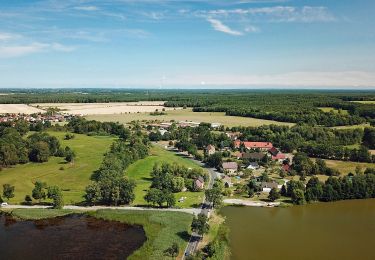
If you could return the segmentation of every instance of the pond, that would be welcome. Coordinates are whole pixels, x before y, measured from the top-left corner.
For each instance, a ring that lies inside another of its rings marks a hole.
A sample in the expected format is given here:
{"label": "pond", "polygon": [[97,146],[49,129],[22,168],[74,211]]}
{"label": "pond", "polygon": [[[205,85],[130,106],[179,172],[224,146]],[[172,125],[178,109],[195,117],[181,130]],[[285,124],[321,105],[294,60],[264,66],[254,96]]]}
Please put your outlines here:
{"label": "pond", "polygon": [[285,208],[236,207],[232,206],[223,208],[221,212],[226,218],[226,222],[230,229],[230,243],[232,255],[232,259],[238,260],[259,259],[265,260],[272,259],[344,259],[375,259],[375,199],[370,200],[361,200],[343,201],[331,203],[321,203]]}
{"label": "pond", "polygon": [[100,220],[95,218],[82,215],[72,215],[42,220],[30,221],[19,221],[15,220],[9,216],[0,215],[0,258],[9,260],[16,259],[121,259],[125,259],[136,250],[141,247],[146,240],[145,232],[141,226],[133,226],[118,222]]}

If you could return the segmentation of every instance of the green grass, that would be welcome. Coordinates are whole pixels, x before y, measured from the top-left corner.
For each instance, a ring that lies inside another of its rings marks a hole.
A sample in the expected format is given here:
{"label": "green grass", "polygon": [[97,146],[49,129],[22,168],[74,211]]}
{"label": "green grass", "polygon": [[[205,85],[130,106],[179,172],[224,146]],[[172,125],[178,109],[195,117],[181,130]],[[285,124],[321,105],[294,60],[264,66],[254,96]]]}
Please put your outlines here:
{"label": "green grass", "polygon": [[[151,148],[150,152],[150,156],[136,162],[129,166],[125,173],[129,178],[135,180],[137,185],[135,189],[135,200],[132,205],[146,205],[147,203],[143,198],[150,186],[152,181],[150,175],[152,170],[155,163],[176,163],[191,168],[197,168],[201,167],[189,160],[181,157],[172,152],[167,151],[160,147],[155,145]],[[187,197],[184,202],[176,202],[176,206],[183,207],[193,207],[202,202],[203,198],[203,192],[181,192],[175,194],[177,200],[181,197]]]}
{"label": "green grass", "polygon": [[35,220],[48,218],[52,218],[66,215],[74,213],[77,213],[77,211],[61,209],[14,209],[12,210],[8,210],[4,211],[7,212],[11,213],[14,217],[25,220]]}
{"label": "green grass", "polygon": [[[76,134],[74,139],[68,140],[64,140],[65,132],[50,132],[48,133],[59,138],[62,147],[69,146],[74,150],[77,156],[74,165],[66,164],[64,158],[50,157],[49,161],[45,163],[29,163],[5,169],[0,172],[0,185],[7,183],[15,186],[15,197],[9,200],[11,204],[24,202],[25,195],[30,195],[36,180],[47,182],[47,185],[56,185],[63,189],[64,200],[66,204],[77,203],[82,201],[85,188],[89,182],[91,174],[100,166],[103,158],[103,154],[107,151],[114,140],[114,137],[92,137],[84,135]],[[59,167],[64,167],[64,170],[60,170]]]}
{"label": "green grass", "polygon": [[147,240],[143,246],[132,255],[128,259],[171,259],[170,257],[166,257],[163,252],[175,242],[179,245],[180,255],[182,255],[189,239],[190,225],[193,217],[189,214],[179,212],[143,211],[105,210],[102,210],[89,214],[95,217],[110,220],[124,222],[130,224],[142,225],[146,233]]}
{"label": "green grass", "polygon": [[363,129],[367,127],[370,127],[370,124],[368,123],[365,124],[355,125],[340,126],[332,127],[330,128],[335,129],[354,129],[359,128]]}
{"label": "green grass", "polygon": [[257,126],[274,124],[281,125],[287,125],[291,126],[295,124],[291,123],[279,122],[276,121],[259,119],[254,118],[231,116],[227,116],[222,112],[193,112],[192,109],[185,109],[181,110],[177,110],[167,111],[167,115],[157,116],[152,116],[147,113],[122,114],[100,115],[94,115],[86,116],[86,118],[90,120],[107,121],[117,122],[125,124],[135,120],[143,121],[141,120],[154,121],[152,120],[169,121],[173,120],[178,121],[190,121],[199,122],[216,123],[220,123],[226,126],[232,127],[233,126]]}
{"label": "green grass", "polygon": [[375,163],[362,163],[346,161],[326,160],[327,166],[338,170],[342,175],[346,175],[351,172],[354,173],[357,166],[362,167],[360,168],[364,171],[367,168],[375,168]]}
{"label": "green grass", "polygon": [[[320,110],[324,112],[330,112],[339,113],[340,110],[336,109],[332,107],[319,107]],[[348,115],[348,110],[341,110],[341,113],[344,115]]]}

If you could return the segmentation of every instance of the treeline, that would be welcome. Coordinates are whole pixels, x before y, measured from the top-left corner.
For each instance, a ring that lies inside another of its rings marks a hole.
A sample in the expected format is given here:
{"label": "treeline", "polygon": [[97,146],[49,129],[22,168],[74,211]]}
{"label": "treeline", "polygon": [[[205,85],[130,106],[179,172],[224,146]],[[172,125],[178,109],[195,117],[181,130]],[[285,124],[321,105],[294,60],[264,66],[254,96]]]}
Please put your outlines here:
{"label": "treeline", "polygon": [[139,136],[132,136],[129,142],[121,139],[112,144],[110,151],[106,154],[100,167],[92,176],[93,183],[87,186],[86,189],[85,199],[87,203],[92,204],[118,205],[125,204],[130,204],[135,198],[134,190],[135,186],[135,182],[124,177],[124,171],[130,164],[140,159],[145,158],[148,154],[148,149],[147,140]]}
{"label": "treeline", "polygon": [[[359,128],[351,129],[334,129],[322,127],[316,127],[308,125],[298,125],[291,127],[285,126],[269,125],[271,126],[251,127],[235,127],[230,129],[233,131],[238,131],[242,132],[241,140],[262,141],[272,142],[274,146],[279,147],[282,151],[287,152],[299,151],[304,152],[311,157],[316,157],[325,159],[354,161],[359,162],[373,162],[375,159],[368,150],[373,148],[375,143],[375,131],[372,126],[363,130]],[[359,148],[348,148],[349,145],[359,145]]]}
{"label": "treeline", "polygon": [[[57,138],[46,133],[35,133],[27,137],[23,137],[15,128],[11,127],[3,128],[0,134],[0,167],[7,167],[18,164],[23,164],[29,162],[47,162],[50,156],[54,156],[65,157],[67,149],[62,149],[59,142]],[[70,149],[67,150],[71,151]]]}
{"label": "treeline", "polygon": [[114,135],[118,136],[123,139],[129,138],[130,134],[130,130],[126,128],[122,124],[111,122],[101,122],[94,120],[87,120],[83,118],[74,118],[66,125],[70,130],[75,133],[93,135]]}
{"label": "treeline", "polygon": [[290,197],[293,203],[299,205],[303,204],[306,202],[321,201],[326,202],[342,200],[375,198],[375,169],[368,169],[364,172],[356,175],[350,174],[347,176],[338,178],[336,177],[330,177],[323,183],[316,177],[312,177],[305,186],[303,182],[299,181],[289,181],[286,186],[284,185],[281,190],[281,195]]}

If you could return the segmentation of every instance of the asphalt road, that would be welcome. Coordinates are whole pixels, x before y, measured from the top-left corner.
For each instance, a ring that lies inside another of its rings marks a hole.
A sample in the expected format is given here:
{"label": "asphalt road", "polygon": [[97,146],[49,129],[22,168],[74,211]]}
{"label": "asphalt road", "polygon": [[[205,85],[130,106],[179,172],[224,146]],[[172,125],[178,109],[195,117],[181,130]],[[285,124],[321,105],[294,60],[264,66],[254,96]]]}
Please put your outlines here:
{"label": "asphalt road", "polygon": [[[185,155],[185,154],[179,152],[173,148],[166,148],[162,145],[157,143],[153,143],[160,146],[166,149],[190,160],[194,162],[200,166],[206,169],[209,173],[209,181],[207,187],[207,189],[212,189],[215,179],[220,177],[220,173],[214,168],[206,167],[206,165],[200,161],[196,160],[195,159]],[[183,259],[187,256],[192,255],[194,254],[198,246],[198,245],[202,238],[202,236],[194,232],[193,232],[186,248],[182,259]],[[212,209],[212,207],[211,203],[207,202],[205,198],[202,202],[202,205],[199,213],[203,213],[208,217]]]}

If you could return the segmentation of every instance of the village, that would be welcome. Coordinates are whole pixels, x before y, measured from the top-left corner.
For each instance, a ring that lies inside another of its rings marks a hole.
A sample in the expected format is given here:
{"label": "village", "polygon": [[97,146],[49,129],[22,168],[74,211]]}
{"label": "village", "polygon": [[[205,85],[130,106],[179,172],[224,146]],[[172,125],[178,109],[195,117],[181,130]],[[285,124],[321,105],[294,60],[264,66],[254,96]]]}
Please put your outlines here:
{"label": "village", "polygon": [[[256,192],[250,200],[255,201],[266,201],[271,189],[277,189],[279,192],[291,178],[286,178],[290,173],[292,169],[293,157],[293,153],[283,153],[270,142],[250,141],[241,141],[241,132],[232,132],[219,123],[214,123],[208,124],[211,132],[217,135],[224,134],[231,141],[225,146],[218,147],[213,144],[206,145],[197,151],[190,151],[180,146],[178,141],[174,140],[170,140],[170,133],[176,129],[196,128],[207,123],[187,121],[182,121],[178,122],[172,122],[146,123],[145,126],[151,138],[149,139],[154,140],[151,136],[160,135],[157,139],[158,143],[163,144],[167,149],[174,150],[187,157],[200,161],[205,164],[216,168],[218,177],[224,185],[224,194],[227,198],[233,200],[223,200],[235,204],[237,201],[239,205],[243,201],[234,199],[248,199],[248,194],[246,190],[249,182],[253,182],[256,188]],[[208,162],[210,157],[214,157],[219,154],[221,159],[219,164],[213,165]],[[203,189],[204,185],[203,180],[196,179],[196,185]],[[268,204],[273,206],[279,204]]]}

